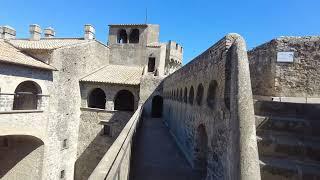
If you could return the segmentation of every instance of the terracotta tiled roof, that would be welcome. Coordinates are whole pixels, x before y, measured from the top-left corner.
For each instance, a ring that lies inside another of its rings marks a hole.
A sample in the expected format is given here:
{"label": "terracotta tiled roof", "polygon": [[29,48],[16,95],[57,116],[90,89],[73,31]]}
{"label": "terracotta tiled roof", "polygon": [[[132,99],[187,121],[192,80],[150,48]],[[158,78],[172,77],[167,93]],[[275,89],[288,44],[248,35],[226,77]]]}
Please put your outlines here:
{"label": "terracotta tiled roof", "polygon": [[119,65],[108,65],[86,76],[79,81],[92,82],[98,82],[116,84],[137,85],[141,84],[140,83],[140,79],[142,75],[143,68],[141,67],[135,67]]}
{"label": "terracotta tiled roof", "polygon": [[81,43],[88,42],[88,40],[86,40],[79,38],[55,38],[43,38],[39,40],[19,39],[14,39],[7,41],[14,46],[19,49],[32,49],[36,50],[47,49],[45,50],[55,49],[68,46],[75,45]]}
{"label": "terracotta tiled roof", "polygon": [[147,24],[111,24],[108,26],[144,26],[145,27],[149,25]]}
{"label": "terracotta tiled roof", "polygon": [[19,50],[6,42],[5,42],[2,40],[0,40],[0,62],[8,63],[13,64],[17,64],[32,67],[45,69],[52,70],[56,70],[55,68],[45,63],[27,55],[23,53]]}

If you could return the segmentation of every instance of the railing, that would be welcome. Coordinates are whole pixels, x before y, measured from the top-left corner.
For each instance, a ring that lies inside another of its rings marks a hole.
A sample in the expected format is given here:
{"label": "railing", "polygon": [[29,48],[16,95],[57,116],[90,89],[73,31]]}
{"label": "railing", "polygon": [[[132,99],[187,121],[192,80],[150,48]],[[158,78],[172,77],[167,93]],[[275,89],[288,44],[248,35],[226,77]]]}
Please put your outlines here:
{"label": "railing", "polygon": [[141,115],[142,110],[142,106],[140,105],[119,135],[110,148],[101,160],[90,176],[88,180],[116,180],[120,179],[123,180],[129,178],[130,162],[131,152],[131,147],[133,139],[133,135],[135,134]]}

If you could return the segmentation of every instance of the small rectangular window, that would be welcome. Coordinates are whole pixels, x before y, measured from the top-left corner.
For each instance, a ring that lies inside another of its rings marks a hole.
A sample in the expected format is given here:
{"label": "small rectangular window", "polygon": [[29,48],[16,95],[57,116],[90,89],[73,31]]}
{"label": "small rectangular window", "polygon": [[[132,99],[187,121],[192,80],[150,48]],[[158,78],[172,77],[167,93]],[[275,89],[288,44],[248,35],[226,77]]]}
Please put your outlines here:
{"label": "small rectangular window", "polygon": [[68,147],[68,139],[64,139],[62,142],[62,149],[67,149]]}
{"label": "small rectangular window", "polygon": [[155,58],[154,57],[150,57],[148,63],[148,72],[154,72],[155,70]]}
{"label": "small rectangular window", "polygon": [[60,179],[64,179],[65,177],[65,170],[62,170],[60,173]]}

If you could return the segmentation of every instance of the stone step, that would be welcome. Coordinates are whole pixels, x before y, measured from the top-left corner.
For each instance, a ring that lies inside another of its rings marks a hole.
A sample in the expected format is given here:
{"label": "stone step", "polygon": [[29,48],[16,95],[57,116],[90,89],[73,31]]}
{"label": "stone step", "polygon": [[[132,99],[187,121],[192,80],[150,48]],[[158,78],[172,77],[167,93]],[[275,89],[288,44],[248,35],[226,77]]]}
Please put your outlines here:
{"label": "stone step", "polygon": [[302,118],[282,117],[270,116],[272,117],[266,116],[257,116],[256,114],[255,118],[257,131],[262,130],[285,131],[283,132],[295,133],[313,136],[319,136],[320,138],[320,130],[319,132],[320,126],[320,121],[303,119]]}
{"label": "stone step", "polygon": [[320,165],[316,163],[309,163],[303,162],[296,160],[292,160],[284,158],[277,158],[265,156],[261,156],[263,157],[260,157],[261,179],[264,180],[315,180],[319,180],[320,178]]}
{"label": "stone step", "polygon": [[254,100],[254,107],[255,113],[256,115],[265,116],[289,117],[300,118],[314,120],[320,120],[320,104],[315,104],[295,103],[282,102],[272,101],[266,101]]}
{"label": "stone step", "polygon": [[291,159],[302,160],[300,161],[320,162],[320,138],[310,137],[292,134],[281,133],[283,134],[270,132],[266,131],[268,132],[261,133],[257,136],[259,155],[262,156],[269,156],[280,157],[284,158],[287,157]]}

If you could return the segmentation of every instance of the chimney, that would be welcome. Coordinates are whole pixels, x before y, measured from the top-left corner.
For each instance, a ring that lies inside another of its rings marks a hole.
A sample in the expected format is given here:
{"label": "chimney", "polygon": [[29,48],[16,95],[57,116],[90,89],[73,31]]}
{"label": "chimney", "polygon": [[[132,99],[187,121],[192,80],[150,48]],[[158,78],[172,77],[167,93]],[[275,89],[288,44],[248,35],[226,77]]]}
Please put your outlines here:
{"label": "chimney", "polygon": [[87,25],[84,25],[85,34],[84,35],[84,39],[88,40],[92,40],[95,39],[95,30],[93,26],[89,24],[85,24]]}
{"label": "chimney", "polygon": [[55,36],[55,32],[53,28],[51,27],[47,27],[49,28],[45,28],[44,31],[44,36],[47,38],[51,38]]}
{"label": "chimney", "polygon": [[16,33],[15,29],[11,28],[13,27],[7,26],[3,26],[1,27],[0,28],[0,38],[5,39],[15,39],[16,35]]}
{"label": "chimney", "polygon": [[30,38],[30,40],[40,40],[41,38],[41,34],[42,32],[40,26],[36,24],[33,24],[29,26]]}

